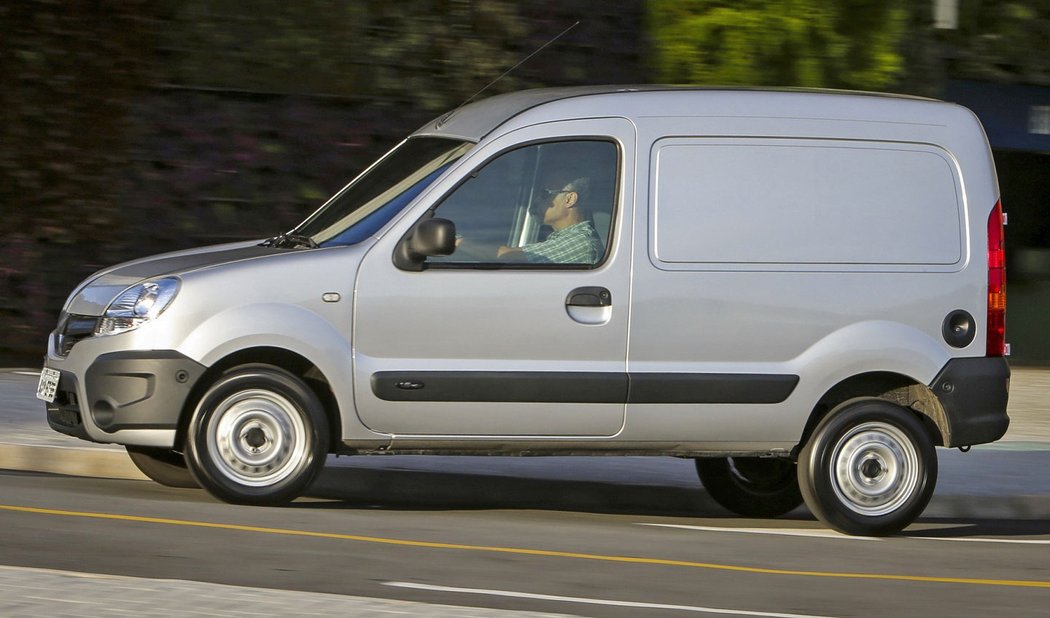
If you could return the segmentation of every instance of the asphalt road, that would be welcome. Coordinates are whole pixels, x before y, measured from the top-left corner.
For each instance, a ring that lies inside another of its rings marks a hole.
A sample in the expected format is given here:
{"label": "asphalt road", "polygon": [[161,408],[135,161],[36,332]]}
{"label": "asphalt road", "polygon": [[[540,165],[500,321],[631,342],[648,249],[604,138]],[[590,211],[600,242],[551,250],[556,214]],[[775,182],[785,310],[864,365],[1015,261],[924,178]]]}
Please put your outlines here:
{"label": "asphalt road", "polygon": [[[619,486],[600,509],[569,499],[525,507],[499,495],[499,477],[480,475],[462,480],[488,496],[483,505],[457,506],[457,496],[426,495],[429,472],[329,468],[310,497],[285,508],[237,507],[216,502],[201,491],[168,489],[145,481],[74,478],[26,472],[0,472],[0,560],[4,565],[329,593],[467,606],[551,612],[581,616],[706,615],[736,615],[871,616],[907,615],[970,616],[1045,616],[1050,599],[1050,520],[925,519],[908,529],[906,536],[883,539],[856,539],[829,532],[801,510],[796,517],[774,520],[744,520],[727,517],[700,492],[690,517],[670,513],[664,504],[640,509],[629,486]],[[417,489],[419,500],[379,489],[395,484]],[[520,488],[508,481],[508,496]],[[673,504],[673,487],[663,489]]]}
{"label": "asphalt road", "polygon": [[[1050,601],[1050,411],[1047,407],[1050,371],[1017,371],[1011,402],[1012,425],[1006,440],[966,453],[941,448],[937,492],[922,518],[898,537],[874,540],[843,537],[825,529],[802,507],[781,520],[744,520],[731,517],[702,491],[690,461],[655,457],[510,458],[460,457],[334,457],[309,496],[286,508],[249,508],[221,504],[200,491],[171,489],[120,474],[99,473],[89,460],[129,463],[121,448],[83,443],[48,430],[32,393],[35,377],[0,371],[0,464],[0,533],[0,616],[66,615],[261,616],[297,615],[454,617],[747,615],[772,616],[885,616],[889,615],[1046,616]],[[63,466],[81,478],[42,474],[59,454],[82,467]]]}

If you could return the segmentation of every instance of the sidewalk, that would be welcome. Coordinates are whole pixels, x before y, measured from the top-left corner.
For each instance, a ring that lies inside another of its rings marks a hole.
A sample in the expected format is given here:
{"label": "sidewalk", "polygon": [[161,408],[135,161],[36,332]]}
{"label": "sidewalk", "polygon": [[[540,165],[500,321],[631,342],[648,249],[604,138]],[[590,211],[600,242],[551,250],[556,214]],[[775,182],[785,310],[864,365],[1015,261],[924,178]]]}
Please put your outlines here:
{"label": "sidewalk", "polygon": [[154,579],[17,567],[0,566],[0,617],[13,618],[46,616],[87,617],[119,615],[150,617],[223,618],[308,616],[320,617],[388,618],[392,616],[411,616],[419,618],[573,618],[567,615],[446,605],[332,594],[235,586],[185,580]]}

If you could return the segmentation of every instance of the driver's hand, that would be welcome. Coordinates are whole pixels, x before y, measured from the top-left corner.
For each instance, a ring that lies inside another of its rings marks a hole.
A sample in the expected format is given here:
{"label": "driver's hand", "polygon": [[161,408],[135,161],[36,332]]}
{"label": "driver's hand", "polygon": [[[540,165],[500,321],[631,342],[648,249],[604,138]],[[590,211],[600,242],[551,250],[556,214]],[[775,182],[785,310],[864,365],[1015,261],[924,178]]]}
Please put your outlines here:
{"label": "driver's hand", "polygon": [[524,251],[520,248],[505,246],[507,245],[501,245],[497,251],[497,258],[513,260],[522,261],[526,260]]}

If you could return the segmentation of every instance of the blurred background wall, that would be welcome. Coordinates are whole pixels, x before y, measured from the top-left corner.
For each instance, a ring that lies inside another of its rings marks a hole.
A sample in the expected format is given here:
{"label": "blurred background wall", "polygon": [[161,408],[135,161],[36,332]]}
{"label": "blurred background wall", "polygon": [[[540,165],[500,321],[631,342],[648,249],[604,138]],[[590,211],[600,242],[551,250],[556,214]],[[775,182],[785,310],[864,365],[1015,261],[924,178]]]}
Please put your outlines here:
{"label": "blurred background wall", "polygon": [[1050,363],[1050,335],[1042,325],[1050,310],[1050,0],[647,0],[599,1],[401,0],[397,1],[273,0],[10,0],[0,5],[0,325],[0,365],[38,366],[64,298],[80,280],[101,267],[153,253],[230,240],[267,237],[290,228],[406,134],[464,100],[578,19],[576,29],[488,89],[482,96],[530,87],[608,83],[686,83],[722,85],[829,87],[911,93],[958,101],[975,110],[986,125],[997,161],[1004,204],[1009,213],[1009,334],[1016,362]]}

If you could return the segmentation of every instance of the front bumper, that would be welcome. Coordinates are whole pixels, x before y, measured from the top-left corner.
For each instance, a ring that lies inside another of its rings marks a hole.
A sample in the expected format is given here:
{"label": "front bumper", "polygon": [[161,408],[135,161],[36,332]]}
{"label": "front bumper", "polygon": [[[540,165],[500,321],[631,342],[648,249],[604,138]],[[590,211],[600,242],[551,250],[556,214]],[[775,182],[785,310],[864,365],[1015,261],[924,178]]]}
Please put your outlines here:
{"label": "front bumper", "polygon": [[953,447],[974,445],[996,441],[1004,436],[1009,426],[1007,409],[1010,375],[1010,368],[1005,358],[993,357],[957,358],[949,361],[931,384],[931,388],[939,400],[945,413],[948,431],[944,438],[944,446]]}
{"label": "front bumper", "polygon": [[175,430],[187,399],[193,387],[207,368],[203,366],[173,350],[113,352],[99,355],[81,376],[57,366],[61,374],[55,400],[47,405],[47,419],[51,428],[62,433],[90,441],[99,441],[88,428],[88,424],[106,434],[112,434],[124,430]]}

